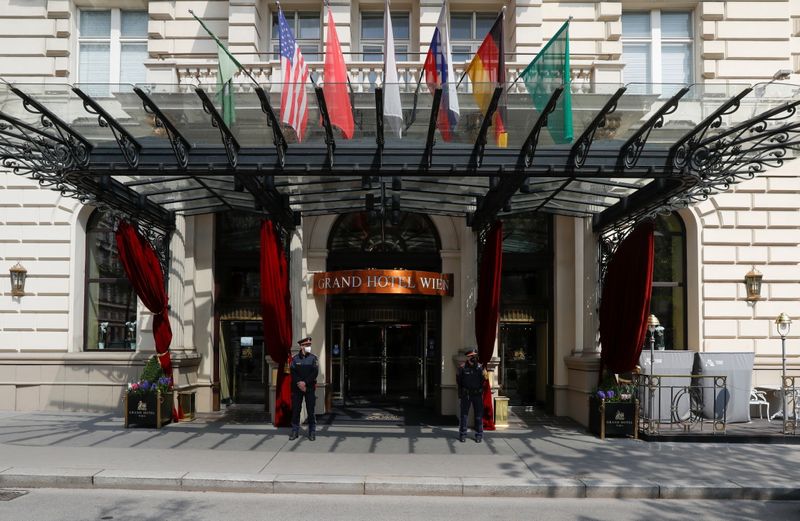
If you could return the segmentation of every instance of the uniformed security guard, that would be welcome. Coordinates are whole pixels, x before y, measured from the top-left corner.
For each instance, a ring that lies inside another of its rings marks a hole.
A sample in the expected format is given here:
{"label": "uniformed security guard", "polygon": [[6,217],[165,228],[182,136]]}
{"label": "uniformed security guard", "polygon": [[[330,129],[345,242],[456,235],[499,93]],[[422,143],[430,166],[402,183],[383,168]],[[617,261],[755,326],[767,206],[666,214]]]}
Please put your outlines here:
{"label": "uniformed security guard", "polygon": [[481,443],[483,435],[483,387],[486,376],[483,365],[477,361],[477,353],[475,349],[471,349],[466,353],[467,361],[459,366],[456,377],[460,402],[460,414],[459,441],[464,443],[467,432],[467,424],[470,404],[473,408],[475,423],[475,442]]}
{"label": "uniformed security guard", "polygon": [[291,360],[290,368],[292,379],[292,430],[289,440],[297,439],[298,435],[302,402],[305,401],[308,418],[308,439],[314,442],[316,424],[315,413],[315,392],[316,382],[319,371],[319,362],[317,356],[311,353],[312,338],[310,336],[297,340],[301,350]]}

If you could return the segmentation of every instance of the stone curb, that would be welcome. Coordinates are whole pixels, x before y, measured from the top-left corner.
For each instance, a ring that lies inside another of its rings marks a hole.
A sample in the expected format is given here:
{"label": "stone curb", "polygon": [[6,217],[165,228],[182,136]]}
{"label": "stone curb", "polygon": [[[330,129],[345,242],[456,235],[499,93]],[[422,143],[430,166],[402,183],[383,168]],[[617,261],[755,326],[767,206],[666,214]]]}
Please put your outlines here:
{"label": "stone curb", "polygon": [[762,486],[725,480],[716,482],[685,480],[652,481],[584,478],[578,479],[476,478],[385,476],[360,476],[220,473],[169,471],[138,471],[90,468],[31,468],[13,467],[0,471],[0,488],[101,488],[151,490],[197,491],[300,494],[383,495],[560,498],[699,499],[708,500],[734,499],[755,500],[800,500],[800,483],[789,481],[771,481]]}

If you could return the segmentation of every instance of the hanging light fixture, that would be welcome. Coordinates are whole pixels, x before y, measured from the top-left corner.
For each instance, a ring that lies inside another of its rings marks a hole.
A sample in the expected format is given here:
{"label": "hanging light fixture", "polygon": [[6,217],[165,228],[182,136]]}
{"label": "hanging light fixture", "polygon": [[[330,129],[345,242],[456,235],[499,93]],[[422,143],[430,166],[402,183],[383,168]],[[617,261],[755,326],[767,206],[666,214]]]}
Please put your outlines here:
{"label": "hanging light fixture", "polygon": [[746,301],[757,301],[761,299],[761,288],[763,275],[753,266],[751,270],[745,275],[745,281],[747,294]]}
{"label": "hanging light fixture", "polygon": [[27,275],[27,271],[18,261],[15,265],[9,268],[11,284],[11,296],[20,297],[25,295],[25,283]]}

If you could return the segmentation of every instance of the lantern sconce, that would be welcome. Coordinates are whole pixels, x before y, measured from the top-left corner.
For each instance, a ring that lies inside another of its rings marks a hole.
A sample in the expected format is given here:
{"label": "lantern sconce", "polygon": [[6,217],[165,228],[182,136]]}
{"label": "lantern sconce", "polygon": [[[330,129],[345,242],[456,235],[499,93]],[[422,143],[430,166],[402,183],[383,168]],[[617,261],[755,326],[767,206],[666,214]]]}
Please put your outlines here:
{"label": "lantern sconce", "polygon": [[756,301],[761,300],[761,288],[763,275],[753,266],[751,270],[745,275],[745,282],[747,294],[746,301]]}
{"label": "lantern sconce", "polygon": [[27,275],[27,271],[18,261],[15,265],[9,268],[11,284],[11,295],[14,297],[20,297],[25,295],[25,283]]}

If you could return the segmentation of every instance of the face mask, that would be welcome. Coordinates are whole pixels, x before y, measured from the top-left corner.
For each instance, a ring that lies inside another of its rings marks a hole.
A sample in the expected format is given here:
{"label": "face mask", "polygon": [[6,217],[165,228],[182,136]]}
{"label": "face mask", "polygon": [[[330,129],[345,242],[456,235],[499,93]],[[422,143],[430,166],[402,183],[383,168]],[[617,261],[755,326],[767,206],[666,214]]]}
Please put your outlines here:
{"label": "face mask", "polygon": [[311,346],[304,346],[303,349],[306,354],[310,354],[311,352]]}

